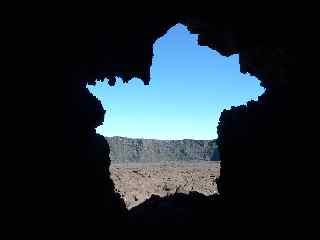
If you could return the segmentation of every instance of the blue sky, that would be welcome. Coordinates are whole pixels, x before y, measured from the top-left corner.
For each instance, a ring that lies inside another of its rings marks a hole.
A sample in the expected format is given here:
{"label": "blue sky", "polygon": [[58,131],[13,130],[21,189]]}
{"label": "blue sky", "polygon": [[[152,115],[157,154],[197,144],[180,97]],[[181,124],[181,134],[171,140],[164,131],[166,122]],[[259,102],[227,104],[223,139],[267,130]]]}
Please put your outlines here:
{"label": "blue sky", "polygon": [[167,34],[154,43],[154,56],[151,71],[151,80],[149,86],[144,86],[140,79],[133,79],[125,85],[120,78],[114,87],[107,86],[107,81],[99,82],[94,86],[87,87],[101,101],[106,111],[104,125],[97,127],[97,132],[105,136],[120,136],[136,138],[175,139],[217,139],[217,126],[220,114],[224,109],[243,104],[250,100],[255,100],[264,92],[264,88],[259,85],[259,81],[254,77],[240,73],[239,56],[233,55],[227,58],[222,56],[217,52],[197,44],[197,35],[189,33],[185,26],[178,24],[169,30]]}

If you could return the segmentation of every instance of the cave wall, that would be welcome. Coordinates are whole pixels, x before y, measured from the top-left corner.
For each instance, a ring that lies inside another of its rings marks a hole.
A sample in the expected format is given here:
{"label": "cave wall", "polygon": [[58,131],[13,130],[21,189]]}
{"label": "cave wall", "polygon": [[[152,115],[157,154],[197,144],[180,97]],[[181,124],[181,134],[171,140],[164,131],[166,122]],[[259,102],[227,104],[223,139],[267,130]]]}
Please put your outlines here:
{"label": "cave wall", "polygon": [[[254,214],[257,207],[262,214],[262,203],[267,199],[271,199],[270,206],[277,206],[282,195],[281,191],[286,187],[286,183],[280,176],[285,166],[287,149],[283,143],[288,141],[289,101],[289,80],[294,76],[295,57],[291,42],[293,34],[288,21],[283,21],[255,19],[254,24],[244,19],[225,21],[211,14],[200,16],[182,15],[132,16],[122,20],[105,17],[103,22],[92,24],[74,22],[63,35],[63,75],[65,90],[65,107],[64,116],[65,138],[65,153],[64,169],[61,174],[63,200],[59,205],[77,219],[100,218],[107,220],[116,219],[122,223],[126,218],[126,210],[122,201],[115,193],[109,171],[108,142],[95,132],[95,128],[102,123],[105,112],[98,99],[91,95],[86,88],[86,84],[94,84],[96,80],[103,81],[106,77],[109,85],[114,85],[116,76],[121,77],[125,83],[135,76],[142,79],[145,84],[149,83],[153,52],[152,48],[155,41],[178,22],[185,24],[191,32],[199,34],[198,41],[200,45],[208,46],[223,55],[239,54],[241,73],[247,72],[257,77],[267,91],[256,101],[224,111],[221,115],[218,130],[218,142],[221,154],[221,176],[218,185],[224,205],[228,206],[224,215],[233,214],[236,210],[245,209]],[[270,181],[272,185],[272,190],[278,193],[277,198],[270,198]],[[271,160],[278,163],[272,168],[265,163]],[[269,142],[273,142],[273,147],[266,149]],[[80,207],[83,214],[77,214]],[[259,28],[254,27],[258,22]],[[270,171],[273,177],[270,179]]]}
{"label": "cave wall", "polygon": [[[255,24],[245,19],[240,19],[232,23],[222,23],[211,18],[186,18],[185,22],[191,32],[199,34],[199,44],[208,46],[223,55],[228,56],[235,53],[239,54],[240,71],[256,76],[266,90],[256,101],[250,101],[241,106],[233,107],[229,110],[224,110],[221,114],[218,127],[218,143],[221,154],[221,176],[218,182],[218,188],[224,203],[222,207],[225,210],[223,214],[227,219],[231,216],[243,222],[243,216],[247,216],[251,220],[283,215],[289,200],[291,185],[289,174],[292,161],[290,154],[290,124],[291,120],[289,114],[289,81],[293,81],[296,64],[294,49],[295,37],[291,22],[287,19],[280,20],[276,18],[266,21],[262,18],[255,18]],[[272,147],[268,147],[268,143],[272,143]]]}
{"label": "cave wall", "polygon": [[93,95],[89,91],[86,87],[85,82],[79,81],[70,81],[71,77],[69,76],[68,82],[73,83],[68,96],[69,100],[65,113],[65,139],[64,137],[65,149],[64,154],[59,171],[57,185],[59,188],[57,200],[55,203],[64,216],[71,222],[81,222],[85,225],[93,221],[103,223],[111,219],[116,223],[125,221],[125,216],[126,210],[125,205],[118,194],[114,192],[114,187],[113,183],[110,179],[110,174],[109,170],[110,162],[109,155],[110,151],[109,146],[104,137],[95,133],[95,128],[103,122],[105,112],[99,100]]}

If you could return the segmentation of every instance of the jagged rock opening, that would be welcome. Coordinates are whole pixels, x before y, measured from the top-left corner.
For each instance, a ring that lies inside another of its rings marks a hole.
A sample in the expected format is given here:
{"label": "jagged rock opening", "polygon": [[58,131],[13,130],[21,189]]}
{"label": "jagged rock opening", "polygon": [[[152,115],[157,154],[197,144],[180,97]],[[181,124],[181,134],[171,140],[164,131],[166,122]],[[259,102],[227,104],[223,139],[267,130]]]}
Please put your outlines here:
{"label": "jagged rock opening", "polygon": [[[129,84],[120,84],[121,79],[117,79],[116,86],[109,87],[104,83],[98,83],[94,86],[88,86],[89,90],[99,99],[107,111],[104,124],[96,129],[101,135],[110,136],[138,136],[138,138],[114,137],[106,137],[110,147],[110,155],[111,163],[110,167],[111,177],[115,185],[116,192],[120,193],[129,209],[147,199],[153,194],[164,196],[175,192],[184,193],[195,191],[207,195],[217,193],[215,178],[219,176],[216,164],[209,164],[202,161],[219,160],[217,151],[213,151],[217,141],[187,139],[183,140],[157,140],[166,137],[170,139],[179,139],[183,137],[205,139],[216,137],[216,128],[222,109],[229,108],[231,104],[236,106],[246,102],[246,99],[257,98],[264,88],[258,86],[258,82],[256,78],[243,75],[239,71],[238,54],[227,58],[207,47],[198,46],[196,34],[191,34],[184,25],[178,24],[173,27],[153,45],[153,55],[151,71],[151,86],[141,86],[141,79],[132,79]],[[193,86],[194,78],[199,80],[199,86]],[[157,139],[146,139],[147,135]]]}
{"label": "jagged rock opening", "polygon": [[[294,78],[295,66],[295,52],[291,44],[294,38],[290,23],[277,20],[264,22],[262,18],[255,19],[254,25],[243,19],[227,22],[222,22],[214,16],[180,16],[175,17],[159,16],[134,17],[127,21],[105,21],[108,27],[94,29],[89,26],[74,27],[73,31],[67,32],[64,36],[64,71],[63,76],[66,94],[65,115],[65,136],[64,140],[66,147],[64,167],[61,178],[58,192],[64,199],[57,205],[76,221],[98,221],[127,222],[127,216],[125,207],[114,190],[109,171],[108,146],[106,140],[95,133],[95,127],[101,124],[104,112],[98,100],[87,91],[86,84],[107,78],[112,86],[117,75],[125,81],[129,81],[133,77],[141,78],[147,85],[150,79],[149,71],[151,64],[153,43],[171,27],[178,22],[185,24],[191,32],[199,34],[199,44],[208,46],[226,56],[236,53],[240,56],[241,72],[255,75],[267,90],[258,100],[222,113],[218,131],[218,143],[221,154],[221,175],[218,185],[220,197],[212,202],[206,202],[205,206],[219,205],[216,219],[239,218],[244,213],[252,219],[260,219],[274,214],[283,206],[289,183],[283,176],[286,170],[289,149],[284,143],[289,142],[289,81]],[[271,168],[265,163],[271,159],[277,163],[276,168]],[[192,214],[188,217],[211,217],[196,211],[197,215]],[[130,217],[130,221],[140,221],[141,213],[138,218]],[[241,190],[239,184],[246,184],[246,191]],[[273,149],[266,147],[269,142],[273,143]],[[253,28],[257,23],[261,24],[259,28]],[[198,201],[188,203],[197,206]],[[270,183],[273,187],[270,193]]]}
{"label": "jagged rock opening", "polygon": [[[95,129],[100,134],[106,136],[120,136],[132,138],[157,139],[216,139],[218,120],[223,109],[228,109],[232,106],[237,106],[251,100],[257,100],[257,97],[263,93],[264,88],[259,86],[259,82],[255,77],[240,73],[239,57],[237,53],[229,57],[222,56],[217,52],[205,46],[199,46],[197,41],[198,35],[190,33],[184,25],[178,24],[170,28],[167,33],[156,41],[153,46],[153,52],[152,65],[150,70],[152,81],[150,86],[143,86],[141,80],[134,78],[127,84],[123,84],[119,78],[115,87],[106,86],[106,82],[97,82],[95,86],[88,86],[89,91],[99,99],[106,111],[104,124]],[[193,85],[196,80],[199,84]]]}

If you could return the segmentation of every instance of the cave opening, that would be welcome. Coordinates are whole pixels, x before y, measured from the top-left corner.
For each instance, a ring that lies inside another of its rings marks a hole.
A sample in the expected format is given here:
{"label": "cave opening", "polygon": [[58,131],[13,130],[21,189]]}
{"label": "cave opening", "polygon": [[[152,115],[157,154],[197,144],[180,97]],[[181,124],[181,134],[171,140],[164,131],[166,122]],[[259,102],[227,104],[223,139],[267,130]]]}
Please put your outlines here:
{"label": "cave opening", "polygon": [[[221,112],[225,109],[244,104],[251,100],[256,100],[264,91],[255,77],[240,73],[238,55],[234,54],[227,58],[207,47],[199,46],[197,42],[197,34],[191,34],[184,25],[178,24],[173,27],[162,37],[155,42],[153,62],[151,69],[151,81],[149,86],[143,86],[141,79],[133,79],[127,83],[121,84],[118,77],[116,86],[107,86],[105,82],[97,82],[95,86],[88,86],[89,91],[100,100],[106,111],[104,124],[95,129],[98,133],[106,137],[118,137],[112,145],[112,139],[108,139],[111,150],[111,176],[118,190],[121,194],[129,208],[141,203],[153,194],[159,195],[195,191],[209,195],[217,193],[214,181],[219,175],[219,165],[205,165],[212,163],[207,159],[203,162],[198,161],[188,166],[188,161],[197,159],[184,159],[182,166],[175,164],[176,169],[172,170],[171,165],[167,163],[155,167],[156,159],[152,159],[152,167],[130,166],[131,161],[140,164],[149,164],[140,152],[151,150],[152,140],[171,141],[179,141],[192,140],[211,141],[217,138],[217,128]],[[136,145],[137,141],[144,141],[140,139],[151,140],[148,144]],[[114,151],[128,151],[127,155],[118,156]],[[199,84],[194,85],[194,79],[199,80]],[[135,142],[124,138],[139,139]],[[119,146],[116,150],[112,149],[113,146]]]}

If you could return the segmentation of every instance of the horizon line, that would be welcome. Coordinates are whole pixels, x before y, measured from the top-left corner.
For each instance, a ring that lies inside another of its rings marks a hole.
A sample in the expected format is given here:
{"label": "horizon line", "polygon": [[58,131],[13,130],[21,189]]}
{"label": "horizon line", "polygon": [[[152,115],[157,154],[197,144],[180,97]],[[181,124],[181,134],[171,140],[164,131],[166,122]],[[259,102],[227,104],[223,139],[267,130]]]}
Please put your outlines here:
{"label": "horizon line", "polygon": [[217,140],[217,138],[209,139],[195,139],[191,138],[175,139],[164,139],[152,138],[136,137],[131,137],[117,136],[119,135],[113,136],[107,136],[100,134],[101,135],[106,138],[110,138],[117,137],[122,138],[139,139],[150,140],[154,140],[171,141],[175,141],[190,140],[207,141],[212,141]]}

